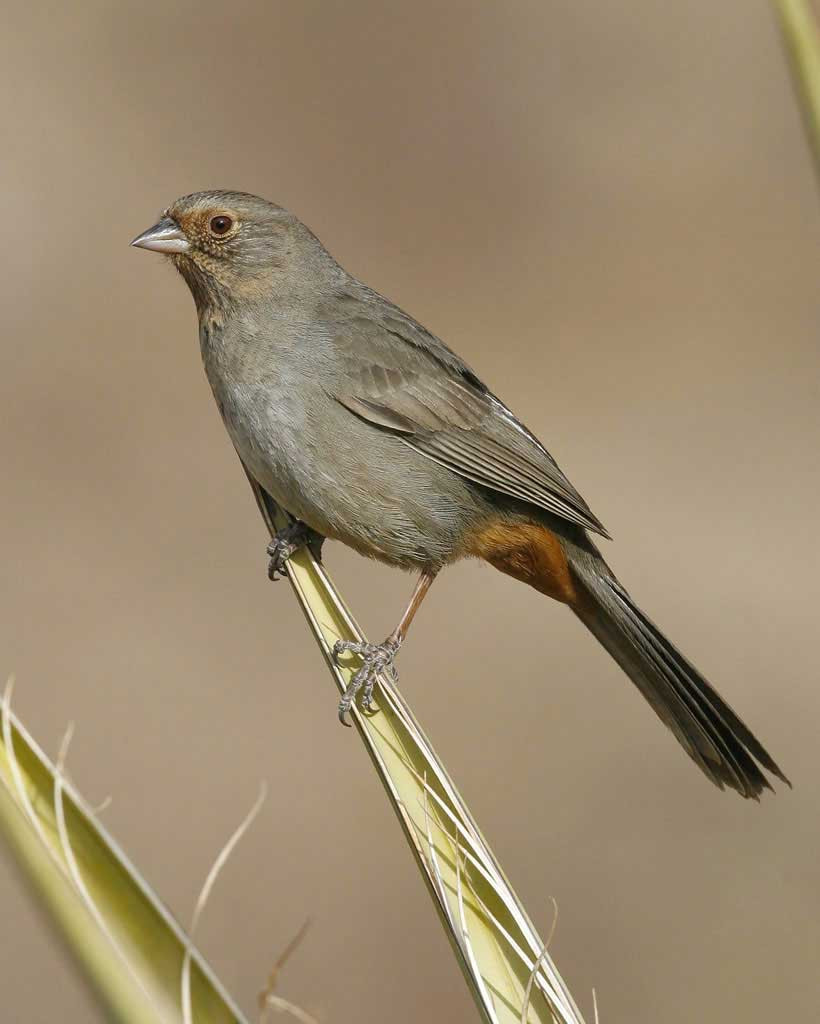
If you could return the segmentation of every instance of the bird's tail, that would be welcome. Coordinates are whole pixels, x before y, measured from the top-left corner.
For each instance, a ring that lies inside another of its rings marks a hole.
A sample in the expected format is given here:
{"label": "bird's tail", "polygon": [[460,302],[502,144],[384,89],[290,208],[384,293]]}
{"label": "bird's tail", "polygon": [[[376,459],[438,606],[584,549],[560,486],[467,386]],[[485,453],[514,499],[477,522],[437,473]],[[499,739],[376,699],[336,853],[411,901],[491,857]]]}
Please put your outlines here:
{"label": "bird's tail", "polygon": [[775,762],[748,728],[699,672],[666,638],[641,610],[611,572],[598,551],[573,547],[567,551],[570,569],[576,585],[577,599],[572,605],[575,613],[623,669],[698,766],[720,788],[731,787],[745,797],[757,799],[764,788],[772,789],[761,768],[790,784]]}

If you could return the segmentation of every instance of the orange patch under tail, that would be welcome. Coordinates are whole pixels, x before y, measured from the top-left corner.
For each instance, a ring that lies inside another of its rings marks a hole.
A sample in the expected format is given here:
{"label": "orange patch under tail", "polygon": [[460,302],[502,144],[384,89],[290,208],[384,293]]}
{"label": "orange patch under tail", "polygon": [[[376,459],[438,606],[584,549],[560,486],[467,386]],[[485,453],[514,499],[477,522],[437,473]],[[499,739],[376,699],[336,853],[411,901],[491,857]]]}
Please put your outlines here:
{"label": "orange patch under tail", "polygon": [[566,604],[574,605],[578,597],[563,545],[558,537],[545,526],[534,523],[498,522],[474,532],[468,540],[467,553],[488,562],[501,571],[531,586],[540,592]]}

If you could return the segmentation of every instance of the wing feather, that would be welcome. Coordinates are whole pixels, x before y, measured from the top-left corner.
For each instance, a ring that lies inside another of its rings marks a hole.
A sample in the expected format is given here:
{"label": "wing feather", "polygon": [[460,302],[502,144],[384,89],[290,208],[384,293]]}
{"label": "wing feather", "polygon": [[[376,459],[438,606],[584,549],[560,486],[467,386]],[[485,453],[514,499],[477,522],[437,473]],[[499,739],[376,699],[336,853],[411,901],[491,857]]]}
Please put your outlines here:
{"label": "wing feather", "polygon": [[343,368],[332,396],[352,413],[381,429],[394,432],[412,449],[476,484],[533,505],[608,538],[608,532],[539,441],[446,345],[386,300],[367,289],[367,302],[355,302],[357,314],[333,325],[336,354]]}

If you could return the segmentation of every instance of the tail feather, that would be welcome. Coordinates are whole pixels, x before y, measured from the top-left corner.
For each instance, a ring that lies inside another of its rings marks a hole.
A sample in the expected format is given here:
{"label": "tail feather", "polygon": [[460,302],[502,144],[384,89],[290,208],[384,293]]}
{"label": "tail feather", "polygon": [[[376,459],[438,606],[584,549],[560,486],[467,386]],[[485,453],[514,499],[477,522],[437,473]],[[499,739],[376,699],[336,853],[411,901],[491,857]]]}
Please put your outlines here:
{"label": "tail feather", "polygon": [[571,553],[570,565],[579,590],[579,599],[572,605],[575,613],[624,670],[699,767],[719,788],[730,787],[745,797],[757,799],[764,788],[773,788],[761,769],[765,769],[789,785],[789,781],[762,745],[737,715],[689,661],[671,644],[635,603],[598,554],[580,550]]}

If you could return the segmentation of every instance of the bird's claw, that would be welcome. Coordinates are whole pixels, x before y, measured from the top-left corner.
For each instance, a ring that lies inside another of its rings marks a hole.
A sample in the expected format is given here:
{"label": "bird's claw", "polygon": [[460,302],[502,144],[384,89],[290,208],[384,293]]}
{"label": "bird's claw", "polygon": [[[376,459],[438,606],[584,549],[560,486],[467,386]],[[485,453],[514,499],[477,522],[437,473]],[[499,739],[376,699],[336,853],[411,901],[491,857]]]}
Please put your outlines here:
{"label": "bird's claw", "polygon": [[340,655],[347,653],[355,654],[361,661],[361,665],[350,680],[338,705],[338,714],[340,722],[346,726],[350,726],[345,717],[353,705],[360,690],[361,694],[360,704],[363,711],[369,714],[375,710],[372,701],[374,688],[379,675],[386,672],[390,673],[394,683],[398,678],[394,660],[400,646],[401,640],[388,639],[378,644],[364,642],[338,641],[334,644],[333,651],[334,660],[338,663]]}
{"label": "bird's claw", "polygon": [[276,534],[267,547],[266,551],[269,557],[268,578],[273,581],[280,577],[284,578],[287,574],[286,565],[289,558],[308,543],[308,528],[301,521],[295,521]]}

